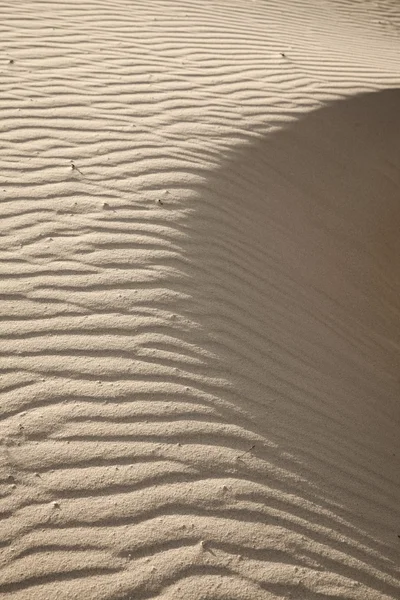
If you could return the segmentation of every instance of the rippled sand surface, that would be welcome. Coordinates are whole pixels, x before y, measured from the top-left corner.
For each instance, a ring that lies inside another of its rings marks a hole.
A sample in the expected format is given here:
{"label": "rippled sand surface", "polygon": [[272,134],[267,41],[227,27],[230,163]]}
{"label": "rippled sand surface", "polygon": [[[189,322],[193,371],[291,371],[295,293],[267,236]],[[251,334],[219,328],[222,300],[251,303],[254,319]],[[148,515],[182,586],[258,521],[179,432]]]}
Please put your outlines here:
{"label": "rippled sand surface", "polygon": [[400,408],[400,6],[396,0],[119,0],[17,1],[0,2],[0,237],[0,589],[3,600],[150,600],[395,599],[400,597]]}

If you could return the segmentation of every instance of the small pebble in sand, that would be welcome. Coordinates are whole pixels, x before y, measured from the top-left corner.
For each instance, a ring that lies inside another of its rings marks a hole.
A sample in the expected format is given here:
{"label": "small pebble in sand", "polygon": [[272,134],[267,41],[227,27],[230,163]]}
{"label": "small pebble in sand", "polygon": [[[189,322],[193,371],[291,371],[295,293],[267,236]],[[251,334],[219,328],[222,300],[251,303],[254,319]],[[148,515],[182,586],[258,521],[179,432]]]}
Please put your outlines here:
{"label": "small pebble in sand", "polygon": [[60,507],[60,503],[56,501],[53,502],[53,506],[55,509],[59,509]]}
{"label": "small pebble in sand", "polygon": [[83,175],[80,169],[75,165],[74,161],[71,160],[70,163],[71,161],[71,168],[72,170],[76,170],[78,172],[82,175]]}
{"label": "small pebble in sand", "polygon": [[14,60],[12,59],[10,59],[9,62],[9,64],[14,64]]}

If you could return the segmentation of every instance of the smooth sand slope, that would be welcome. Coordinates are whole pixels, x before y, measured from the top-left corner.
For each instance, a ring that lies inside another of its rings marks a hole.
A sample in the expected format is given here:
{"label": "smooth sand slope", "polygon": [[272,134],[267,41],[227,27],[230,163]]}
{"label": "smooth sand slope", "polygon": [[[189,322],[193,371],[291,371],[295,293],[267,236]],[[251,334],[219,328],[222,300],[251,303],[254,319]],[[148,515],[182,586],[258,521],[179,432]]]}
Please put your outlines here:
{"label": "smooth sand slope", "polygon": [[0,253],[0,491],[0,590],[3,600],[140,600],[395,599],[400,597],[399,397],[400,393],[400,9],[397,1],[281,0],[134,0],[52,1],[0,2],[0,195],[2,223]]}

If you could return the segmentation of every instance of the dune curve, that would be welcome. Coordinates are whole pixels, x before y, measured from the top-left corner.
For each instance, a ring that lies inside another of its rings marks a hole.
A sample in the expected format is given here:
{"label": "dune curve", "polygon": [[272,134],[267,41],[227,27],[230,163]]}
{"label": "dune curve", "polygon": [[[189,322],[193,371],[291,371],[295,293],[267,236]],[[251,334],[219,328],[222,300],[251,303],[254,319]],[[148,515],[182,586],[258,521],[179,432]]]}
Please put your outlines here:
{"label": "dune curve", "polygon": [[150,599],[397,598],[400,592],[399,545],[399,418],[400,206],[400,66],[398,60],[400,11],[393,1],[347,3],[342,0],[281,2],[222,0],[80,2],[63,3],[49,1],[2,3],[2,144],[0,150],[2,216],[0,332],[0,488],[0,590],[4,599]]}

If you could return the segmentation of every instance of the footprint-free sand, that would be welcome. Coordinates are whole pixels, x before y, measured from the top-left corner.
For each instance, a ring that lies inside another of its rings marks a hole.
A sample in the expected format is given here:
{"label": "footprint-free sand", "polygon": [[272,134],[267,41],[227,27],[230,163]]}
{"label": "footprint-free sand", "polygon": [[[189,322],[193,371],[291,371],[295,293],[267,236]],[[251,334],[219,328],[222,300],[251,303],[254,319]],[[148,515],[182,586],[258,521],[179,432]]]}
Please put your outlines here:
{"label": "footprint-free sand", "polygon": [[3,600],[348,600],[394,600],[400,597],[400,350],[400,6],[397,0],[67,0],[0,1],[0,392],[0,590]]}

